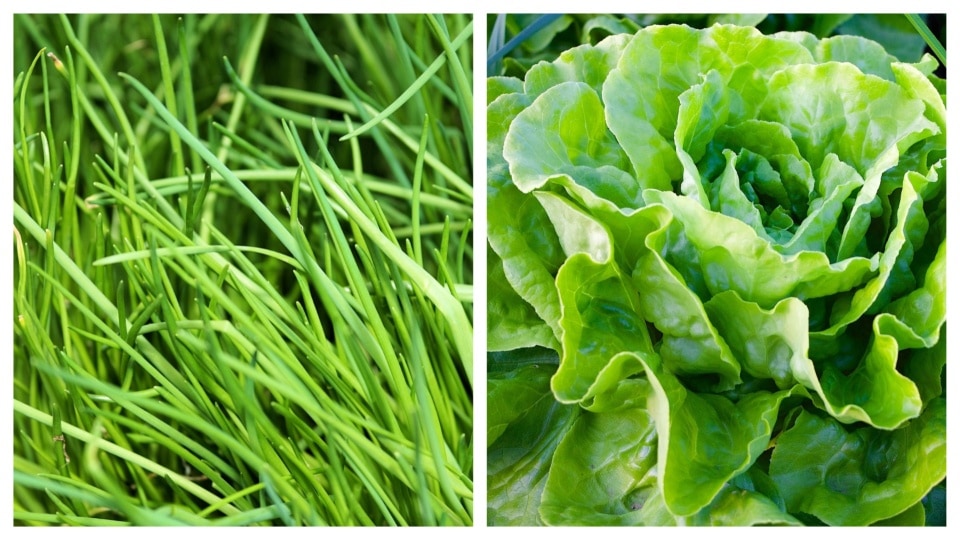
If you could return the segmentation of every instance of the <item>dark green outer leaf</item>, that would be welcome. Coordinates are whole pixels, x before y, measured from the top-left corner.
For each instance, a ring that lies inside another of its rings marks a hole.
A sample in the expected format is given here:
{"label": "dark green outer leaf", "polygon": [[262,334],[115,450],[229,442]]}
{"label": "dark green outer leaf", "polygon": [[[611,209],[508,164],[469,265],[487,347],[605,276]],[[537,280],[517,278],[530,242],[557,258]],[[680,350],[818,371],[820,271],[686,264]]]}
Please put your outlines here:
{"label": "dark green outer leaf", "polygon": [[488,402],[488,423],[499,435],[488,448],[488,498],[487,503],[488,525],[539,525],[540,498],[557,444],[569,429],[579,414],[578,407],[556,403],[549,388],[549,378],[555,366],[530,365],[505,374],[492,376],[488,382],[491,392]]}
{"label": "dark green outer leaf", "polygon": [[831,525],[864,525],[896,516],[918,503],[928,491],[946,477],[946,400],[934,399],[918,419],[895,431],[885,432],[865,427],[849,430],[834,420],[805,412],[798,417],[794,426],[781,434],[771,457],[770,474],[784,496],[790,513],[804,512],[815,516]]}

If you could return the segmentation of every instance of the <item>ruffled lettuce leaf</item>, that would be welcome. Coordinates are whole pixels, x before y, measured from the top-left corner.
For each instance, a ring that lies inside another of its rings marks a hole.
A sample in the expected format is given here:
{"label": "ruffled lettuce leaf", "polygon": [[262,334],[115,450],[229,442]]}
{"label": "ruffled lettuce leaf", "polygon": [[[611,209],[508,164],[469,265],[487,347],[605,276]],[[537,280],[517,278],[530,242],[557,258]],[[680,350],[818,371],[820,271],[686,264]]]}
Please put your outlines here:
{"label": "ruffled lettuce leaf", "polygon": [[866,427],[849,429],[830,417],[825,418],[806,412],[800,414],[794,425],[780,435],[770,461],[770,474],[784,496],[789,511],[810,514],[831,525],[863,525],[894,517],[920,502],[924,495],[946,477],[946,405],[944,399],[933,400],[918,419],[895,431],[881,431]]}
{"label": "ruffled lettuce leaf", "polygon": [[488,269],[487,302],[488,323],[487,334],[487,351],[505,351],[537,346],[555,348],[556,340],[552,330],[537,314],[532,305],[523,300],[511,286],[506,278],[503,265],[496,253],[488,247],[487,260]]}
{"label": "ruffled lettuce leaf", "polygon": [[536,201],[525,198],[513,183],[503,153],[503,141],[514,117],[529,104],[530,99],[520,93],[506,93],[496,98],[488,107],[487,197],[488,201],[488,242],[493,251],[501,258],[503,274],[509,287],[534,309],[538,316],[558,335],[559,303],[553,283],[553,276],[563,261],[563,254],[545,213]]}
{"label": "ruffled lettuce leaf", "polygon": [[[561,525],[572,523],[613,526],[641,524],[637,514],[642,513],[647,498],[658,489],[656,475],[657,434],[651,416],[641,408],[629,408],[616,411],[582,414],[560,442],[555,452],[542,499],[541,513],[546,524]],[[650,387],[634,380],[634,391],[643,397]]]}
{"label": "ruffled lettuce leaf", "polygon": [[495,436],[488,439],[487,464],[487,503],[488,525],[537,525],[541,523],[539,515],[540,500],[555,449],[579,414],[578,407],[560,404],[552,398],[548,383],[554,366],[542,364],[528,364],[509,371],[491,373],[488,377],[488,434]]}

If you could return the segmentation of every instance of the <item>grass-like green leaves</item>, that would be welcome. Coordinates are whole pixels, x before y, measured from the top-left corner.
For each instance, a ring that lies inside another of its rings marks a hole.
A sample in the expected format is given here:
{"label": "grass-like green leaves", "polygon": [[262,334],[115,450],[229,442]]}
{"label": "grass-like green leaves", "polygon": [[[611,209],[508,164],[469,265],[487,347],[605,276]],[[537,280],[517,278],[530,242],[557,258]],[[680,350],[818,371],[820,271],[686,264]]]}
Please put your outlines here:
{"label": "grass-like green leaves", "polygon": [[467,525],[472,523],[472,335],[471,20],[464,16],[201,16],[17,16],[15,20],[14,273],[14,521],[22,525]]}

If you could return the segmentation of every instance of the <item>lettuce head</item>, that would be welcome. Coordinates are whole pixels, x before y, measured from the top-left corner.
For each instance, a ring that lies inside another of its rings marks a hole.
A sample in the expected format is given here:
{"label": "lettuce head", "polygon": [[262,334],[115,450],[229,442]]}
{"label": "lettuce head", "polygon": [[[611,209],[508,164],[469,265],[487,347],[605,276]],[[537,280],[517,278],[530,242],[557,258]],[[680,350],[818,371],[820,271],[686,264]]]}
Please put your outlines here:
{"label": "lettuce head", "polygon": [[800,32],[764,35],[754,28],[719,24],[703,30],[664,24],[571,49],[552,62],[537,63],[521,78],[493,77],[488,80],[488,259],[489,268],[488,513],[490,524],[606,525],[923,524],[935,497],[942,501],[946,474],[945,318],[946,148],[945,81],[936,77],[933,57],[903,64],[873,41],[849,35],[822,39]]}

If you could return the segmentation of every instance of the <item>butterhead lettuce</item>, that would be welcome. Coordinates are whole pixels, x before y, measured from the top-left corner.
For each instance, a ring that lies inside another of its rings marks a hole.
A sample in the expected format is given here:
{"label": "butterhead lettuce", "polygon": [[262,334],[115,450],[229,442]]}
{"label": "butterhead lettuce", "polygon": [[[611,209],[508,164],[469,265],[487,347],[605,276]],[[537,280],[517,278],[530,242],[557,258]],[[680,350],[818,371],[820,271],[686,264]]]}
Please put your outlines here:
{"label": "butterhead lettuce", "polygon": [[495,76],[488,80],[489,398],[489,523],[566,525],[787,524],[865,525],[879,523],[923,524],[931,492],[946,489],[945,425],[946,137],[945,81],[935,76],[932,56],[912,64],[899,62],[876,43],[851,35],[824,39],[800,32],[765,35],[753,28],[719,24],[699,31],[680,24],[650,27],[568,50],[554,61],[535,64],[522,79]]}

